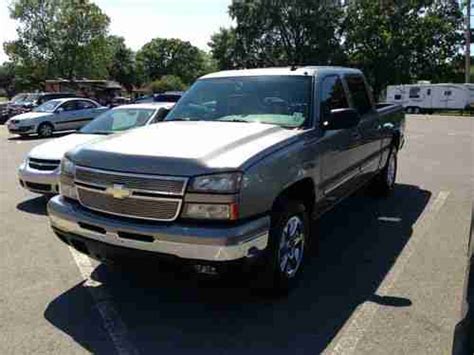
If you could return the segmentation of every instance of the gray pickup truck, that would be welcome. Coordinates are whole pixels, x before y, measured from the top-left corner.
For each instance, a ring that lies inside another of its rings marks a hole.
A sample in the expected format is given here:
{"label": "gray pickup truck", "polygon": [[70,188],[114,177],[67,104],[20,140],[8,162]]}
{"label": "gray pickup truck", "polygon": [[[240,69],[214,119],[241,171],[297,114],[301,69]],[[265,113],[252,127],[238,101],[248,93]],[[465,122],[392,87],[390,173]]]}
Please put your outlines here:
{"label": "gray pickup truck", "polygon": [[49,201],[48,210],[51,226],[61,240],[87,255],[100,260],[120,260],[124,257],[162,257],[189,263],[202,272],[219,272],[230,264],[251,265],[263,284],[277,290],[287,289],[300,273],[309,241],[319,236],[310,232],[310,220],[317,217],[360,187],[370,183],[372,191],[381,195],[389,193],[394,187],[397,167],[397,154],[404,141],[404,113],[400,105],[375,105],[363,75],[359,70],[339,67],[298,67],[227,71],[206,75],[195,82],[163,122],[127,133],[110,136],[90,144],[83,145],[67,153],[61,164],[60,194]]}

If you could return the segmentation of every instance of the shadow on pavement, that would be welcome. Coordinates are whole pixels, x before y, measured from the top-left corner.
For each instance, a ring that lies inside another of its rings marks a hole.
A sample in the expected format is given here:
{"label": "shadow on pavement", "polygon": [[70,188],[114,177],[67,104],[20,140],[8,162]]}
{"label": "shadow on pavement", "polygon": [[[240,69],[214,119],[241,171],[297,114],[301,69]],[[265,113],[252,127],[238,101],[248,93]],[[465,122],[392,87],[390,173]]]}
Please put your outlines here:
{"label": "shadow on pavement", "polygon": [[35,134],[36,135],[32,135],[22,136],[18,135],[12,136],[8,138],[8,141],[22,141],[41,140],[45,140],[53,138],[57,138],[76,132],[74,131],[69,131],[65,132],[61,132],[55,133],[50,137],[41,137]]}
{"label": "shadow on pavement", "polygon": [[[392,307],[409,307],[412,302],[401,295],[377,296],[375,292],[410,238],[413,225],[418,219],[430,199],[431,192],[410,185],[398,185],[390,199],[376,200],[360,193],[347,200],[319,220],[314,227],[313,237],[320,237],[319,247],[311,251],[298,286],[285,298],[273,300],[256,297],[244,279],[207,280],[175,270],[161,271],[151,267],[132,272],[114,273],[102,265],[96,268],[92,277],[102,282],[122,319],[128,328],[130,338],[140,353],[207,354],[223,353],[228,354],[317,354],[323,351],[359,305],[366,301]],[[80,284],[59,296],[48,305],[44,315],[49,322],[69,335],[85,348],[96,353],[101,352],[100,344],[94,345],[95,329],[84,330],[79,324],[71,323],[67,319],[85,319],[89,314],[82,314],[80,307],[71,307],[65,312],[59,308],[62,303],[74,304],[77,294],[85,295],[84,286]]]}
{"label": "shadow on pavement", "polygon": [[24,201],[16,205],[17,209],[23,212],[39,215],[47,215],[47,210],[46,206],[50,196],[41,195],[40,196],[27,200]]}

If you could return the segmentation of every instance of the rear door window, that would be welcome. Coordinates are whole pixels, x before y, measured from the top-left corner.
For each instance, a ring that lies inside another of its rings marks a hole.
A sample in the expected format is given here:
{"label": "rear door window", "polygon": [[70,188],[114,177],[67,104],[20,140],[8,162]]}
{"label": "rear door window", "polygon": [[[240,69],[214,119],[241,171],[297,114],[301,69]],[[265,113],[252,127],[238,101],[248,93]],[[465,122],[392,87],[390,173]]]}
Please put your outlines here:
{"label": "rear door window", "polygon": [[354,107],[361,116],[367,113],[372,109],[372,105],[369,97],[367,88],[364,80],[362,76],[358,75],[346,75],[346,80],[350,93]]}
{"label": "rear door window", "polygon": [[91,109],[96,108],[95,104],[91,103],[93,102],[83,100],[79,100],[78,102],[77,100],[77,106],[79,110]]}

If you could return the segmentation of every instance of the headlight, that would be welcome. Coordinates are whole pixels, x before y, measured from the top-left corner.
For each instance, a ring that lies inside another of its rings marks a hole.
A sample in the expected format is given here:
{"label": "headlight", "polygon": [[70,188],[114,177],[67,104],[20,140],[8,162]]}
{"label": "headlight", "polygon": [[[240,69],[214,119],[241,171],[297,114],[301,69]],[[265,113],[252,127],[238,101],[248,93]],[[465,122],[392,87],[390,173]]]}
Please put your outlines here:
{"label": "headlight", "polygon": [[75,165],[72,161],[65,157],[65,158],[62,159],[61,164],[61,174],[68,175],[66,176],[74,177],[75,175]]}
{"label": "headlight", "polygon": [[228,173],[218,174],[203,176],[196,177],[192,179],[190,186],[190,191],[197,192],[229,193],[235,193],[239,191],[242,178],[242,173],[237,172],[233,173]]}
{"label": "headlight", "polygon": [[226,204],[216,204],[194,203],[186,203],[183,210],[182,217],[185,218],[198,219],[221,220],[234,220],[238,219],[238,206],[236,203]]}
{"label": "headlight", "polygon": [[67,158],[63,158],[61,162],[61,166],[60,168],[61,172],[60,177],[60,185],[59,183],[60,194],[66,197],[76,200],[78,199],[77,190],[74,183],[75,169],[75,165],[72,161]]}

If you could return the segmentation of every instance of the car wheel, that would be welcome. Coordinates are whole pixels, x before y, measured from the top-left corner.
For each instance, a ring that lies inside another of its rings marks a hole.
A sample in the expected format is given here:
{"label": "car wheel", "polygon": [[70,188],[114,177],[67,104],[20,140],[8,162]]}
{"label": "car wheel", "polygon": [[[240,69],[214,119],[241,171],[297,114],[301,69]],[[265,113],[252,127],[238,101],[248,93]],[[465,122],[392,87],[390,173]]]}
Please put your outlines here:
{"label": "car wheel", "polygon": [[396,180],[397,168],[398,164],[397,157],[397,150],[395,146],[393,146],[390,152],[386,163],[384,167],[380,173],[375,177],[372,186],[372,190],[376,196],[387,196],[393,189],[395,185]]}
{"label": "car wheel", "polygon": [[406,113],[411,114],[412,112],[412,108],[410,107],[408,107],[405,109]]}
{"label": "car wheel", "polygon": [[269,237],[269,243],[264,260],[264,264],[259,272],[258,283],[257,287],[268,292],[272,295],[280,295],[287,292],[301,273],[310,232],[308,214],[304,206],[301,202],[288,200],[284,199],[279,202],[272,213],[272,219]]}
{"label": "car wheel", "polygon": [[413,109],[413,113],[416,114],[420,114],[420,112],[421,112],[419,107],[414,107]]}
{"label": "car wheel", "polygon": [[37,131],[39,136],[42,137],[49,137],[53,135],[54,129],[53,125],[49,123],[44,123],[40,124]]}

